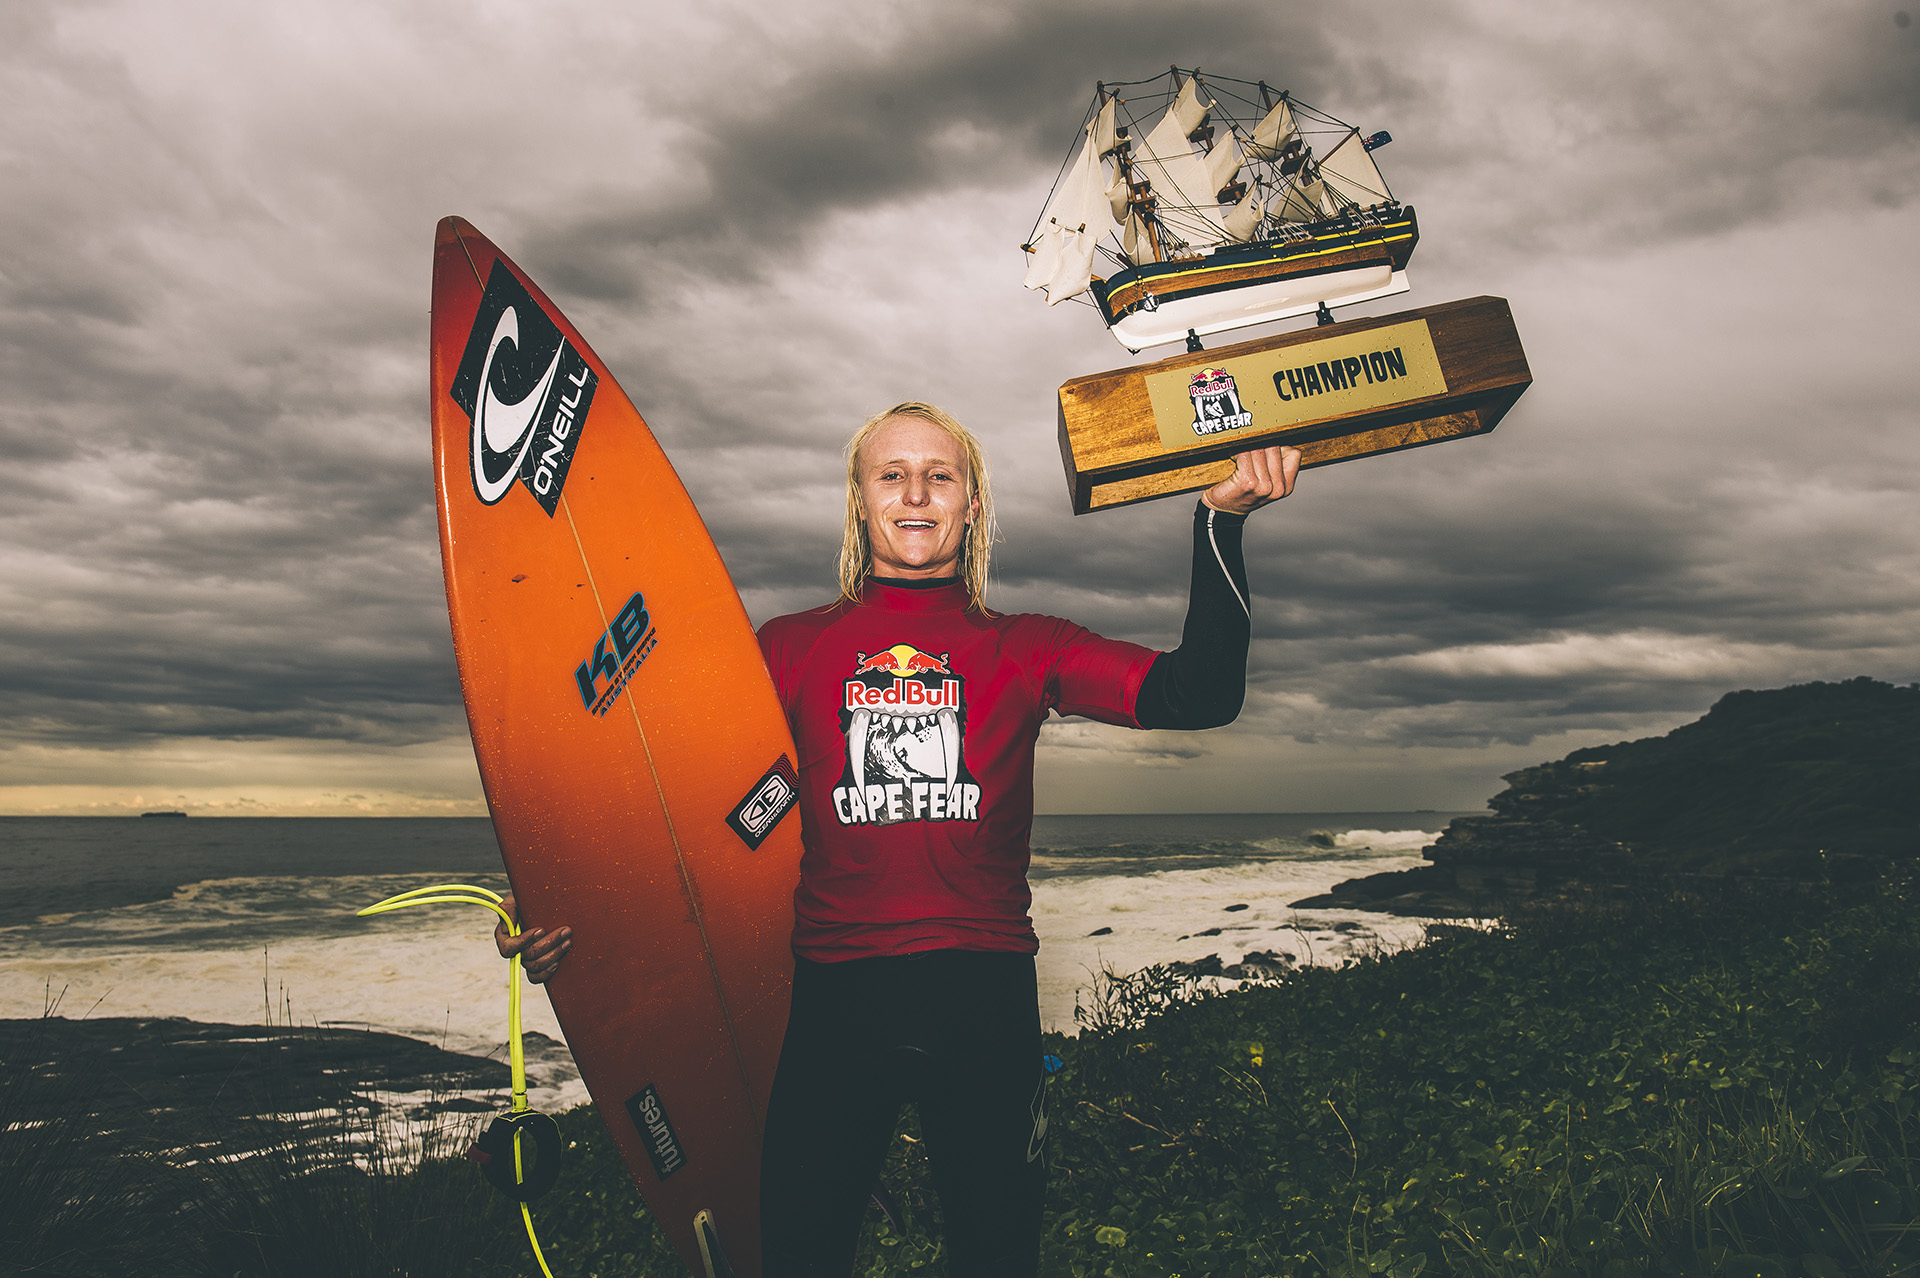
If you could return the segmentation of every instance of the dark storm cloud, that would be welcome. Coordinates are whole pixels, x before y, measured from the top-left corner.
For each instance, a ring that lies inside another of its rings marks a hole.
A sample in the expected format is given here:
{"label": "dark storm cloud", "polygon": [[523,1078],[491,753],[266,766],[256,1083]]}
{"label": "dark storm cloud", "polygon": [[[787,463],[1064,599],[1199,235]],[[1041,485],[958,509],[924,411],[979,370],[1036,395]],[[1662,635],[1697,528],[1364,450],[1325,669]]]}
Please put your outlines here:
{"label": "dark storm cloud", "polygon": [[[1419,154],[1394,158],[1440,211],[1512,248],[1572,254],[1666,238],[1711,235],[1807,206],[1846,207],[1868,200],[1910,200],[1920,177],[1911,129],[1920,74],[1920,42],[1883,29],[1883,13],[1869,4],[1825,4],[1792,9],[1703,4],[1676,8],[1477,5],[1383,32],[1390,48],[1420,70],[1391,102],[1405,114]],[[1498,100],[1471,90],[1480,75],[1500,84]],[[1499,248],[1474,236],[1440,249]]]}
{"label": "dark storm cloud", "polygon": [[[1208,6],[1207,19],[1152,3],[1035,5],[1007,0],[1002,3],[911,7],[883,39],[848,40],[846,27],[862,25],[851,15],[821,23],[818,33],[794,47],[763,47],[769,66],[740,86],[684,101],[686,132],[674,155],[683,182],[656,195],[577,221],[564,221],[532,239],[528,255],[569,290],[617,302],[645,297],[665,258],[668,278],[687,273],[720,280],[755,279],[771,260],[792,254],[825,217],[932,193],[1026,182],[1062,163],[1073,126],[1102,76],[1159,74],[1171,57],[1186,66],[1236,62],[1246,39],[1277,45],[1276,69],[1325,78],[1331,55],[1317,30],[1290,26],[1270,4],[1230,3]],[[608,258],[624,252],[624,271],[609,270]]]}
{"label": "dark storm cloud", "polygon": [[[584,219],[558,221],[532,237],[528,255],[564,287],[583,295],[628,302],[684,271],[712,279],[753,279],[770,260],[793,252],[824,217],[929,193],[1029,182],[1061,165],[1094,81],[1155,76],[1171,61],[1244,78],[1259,76],[1363,120],[1391,123],[1411,142],[1389,165],[1409,192],[1424,189],[1452,212],[1535,250],[1572,233],[1621,240],[1713,233],[1806,202],[1905,201],[1919,176],[1910,128],[1920,116],[1920,35],[1886,27],[1882,11],[1865,5],[1808,5],[1789,14],[1726,4],[1540,10],[1503,5],[1381,6],[1317,23],[1273,4],[1210,4],[1199,11],[1152,5],[1020,4],[905,9],[884,38],[849,41],[833,21],[815,39],[760,51],[782,72],[767,89],[706,93],[680,103],[679,182]],[[1499,84],[1493,95],[1470,82],[1481,75]]]}
{"label": "dark storm cloud", "polygon": [[[1838,252],[1911,207],[1920,168],[1920,32],[1869,6],[1387,6],[1312,12],[1272,5],[924,5],[871,14],[819,5],[786,17],[574,7],[538,24],[503,14],[447,37],[460,6],[341,5],[326,28],[250,5],[70,8],[44,3],[0,14],[0,378],[0,538],[0,738],[59,746],[214,736],[408,744],[462,730],[442,602],[423,416],[427,232],[439,213],[466,212],[535,275],[587,334],[669,448],[758,620],[827,596],[841,520],[840,442],[866,413],[907,396],[951,406],[989,438],[1007,530],[996,573],[1001,607],[1046,610],[1158,647],[1178,641],[1188,561],[1186,500],[1078,519],[1065,514],[1050,395],[1064,377],[1127,362],[1088,311],[1021,294],[1019,249],[1098,80],[1154,76],[1170,62],[1270,82],[1398,140],[1381,162],[1424,220],[1413,305],[1488,290],[1512,295],[1540,384],[1490,439],[1309,474],[1296,501],[1256,517],[1247,534],[1259,615],[1249,711],[1228,739],[1473,747],[1688,718],[1729,687],[1858,673],[1911,679],[1920,566],[1901,528],[1914,488],[1913,414],[1898,363],[1914,332],[1904,292]],[[1061,750],[1127,749],[1158,763],[1206,757],[1205,740],[1051,733]],[[1909,270],[1913,254],[1886,236],[1875,271]]]}
{"label": "dark storm cloud", "polygon": [[221,164],[222,131],[202,135],[192,114],[139,80],[140,67],[61,30],[68,12],[11,6],[9,55],[0,76],[11,148],[30,161],[0,215],[0,359],[9,388],[0,423],[10,462],[0,526],[9,546],[0,623],[0,701],[12,740],[95,744],[174,736],[311,737],[390,743],[439,738],[460,724],[443,623],[432,609],[436,572],[429,472],[417,438],[419,308],[368,282],[366,262],[322,265],[298,245],[264,168]]}

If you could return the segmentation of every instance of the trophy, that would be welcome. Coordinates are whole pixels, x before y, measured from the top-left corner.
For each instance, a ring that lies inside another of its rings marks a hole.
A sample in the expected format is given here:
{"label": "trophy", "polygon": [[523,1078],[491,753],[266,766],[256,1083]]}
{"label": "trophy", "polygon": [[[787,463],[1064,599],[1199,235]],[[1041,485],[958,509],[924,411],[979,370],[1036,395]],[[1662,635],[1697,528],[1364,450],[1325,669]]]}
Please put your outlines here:
{"label": "trophy", "polygon": [[[1154,362],[1071,379],[1059,388],[1059,439],[1075,514],[1207,488],[1232,472],[1232,454],[1280,443],[1300,448],[1303,469],[1491,431],[1532,380],[1506,300],[1486,296],[1336,324],[1331,309],[1406,292],[1406,265],[1419,236],[1415,210],[1392,197],[1372,153],[1392,140],[1385,130],[1368,134],[1267,85],[1174,68],[1150,81],[1098,85],[1077,153],[1070,157],[1027,244],[1026,288],[1044,289],[1050,306],[1073,298],[1093,304],[1115,338],[1131,352],[1184,342],[1184,352]],[[1210,349],[1202,337],[1307,314],[1318,318],[1312,328]]]}

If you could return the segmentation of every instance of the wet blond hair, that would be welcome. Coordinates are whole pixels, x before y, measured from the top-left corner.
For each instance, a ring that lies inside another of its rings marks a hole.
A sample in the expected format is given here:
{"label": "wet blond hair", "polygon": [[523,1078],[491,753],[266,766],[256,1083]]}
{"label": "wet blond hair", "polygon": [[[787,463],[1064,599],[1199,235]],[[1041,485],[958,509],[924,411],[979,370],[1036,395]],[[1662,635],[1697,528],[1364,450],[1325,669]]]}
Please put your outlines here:
{"label": "wet blond hair", "polygon": [[872,553],[862,507],[859,470],[861,452],[876,432],[892,418],[916,418],[934,425],[955,440],[964,452],[968,496],[979,504],[962,543],[959,570],[969,596],[969,610],[983,610],[991,548],[996,536],[988,463],[978,439],[952,416],[930,404],[909,400],[868,418],[848,441],[846,516],[839,562],[839,582],[842,599],[857,603],[867,580],[872,576]]}

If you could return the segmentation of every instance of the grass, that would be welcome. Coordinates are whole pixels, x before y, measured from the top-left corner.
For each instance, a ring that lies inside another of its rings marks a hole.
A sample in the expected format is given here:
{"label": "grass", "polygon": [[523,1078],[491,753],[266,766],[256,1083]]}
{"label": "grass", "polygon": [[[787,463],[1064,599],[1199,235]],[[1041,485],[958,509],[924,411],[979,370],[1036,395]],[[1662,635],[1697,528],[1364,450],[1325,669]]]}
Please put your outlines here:
{"label": "grass", "polygon": [[[174,1209],[180,1179],[154,1149],[104,1136],[95,1123],[91,1097],[97,1089],[100,1066],[86,1063],[65,1072],[49,1069],[52,1046],[37,1032],[13,1047],[0,1066],[0,1274],[45,1275],[150,1274],[156,1277],[193,1271],[178,1264],[178,1250],[189,1243],[189,1235]],[[41,1024],[57,1014],[57,999],[50,999]],[[128,1229],[128,1221],[144,1222],[139,1229]]]}
{"label": "grass", "polygon": [[357,1275],[403,1278],[458,1278],[490,1270],[498,1259],[518,1261],[527,1244],[465,1155],[474,1127],[472,1116],[441,1111],[416,1124],[370,1106],[315,1116],[275,1110],[262,1121],[263,1147],[242,1157],[216,1155],[200,1165],[187,1211],[198,1237],[201,1272],[221,1278],[340,1278]]}
{"label": "grass", "polygon": [[[251,1044],[269,1066],[245,1077],[266,1080],[269,1091],[242,1107],[257,1116],[228,1122],[219,1130],[179,1114],[132,1133],[112,1112],[129,1087],[100,1054],[56,1054],[52,1005],[37,1030],[9,1043],[0,1065],[0,1275],[72,1278],[210,1276],[220,1278],[340,1278],[355,1275],[432,1278],[524,1272],[525,1238],[465,1157],[474,1119],[432,1095],[410,1114],[365,1103],[312,1111],[271,1093],[287,1060],[271,1031]],[[172,1049],[161,1068],[202,1064],[189,1049]],[[238,1071],[219,1085],[225,1091],[249,1086]]]}
{"label": "grass", "polygon": [[1078,1275],[1420,1274],[1901,1273],[1916,1268],[1913,1070],[1920,952],[1910,884],[1861,905],[1738,892],[1616,911],[1546,914],[1338,970],[1305,970],[1232,996],[1175,1000],[1128,1025],[1082,1036],[1055,1101],[1064,1118],[1046,1271]]}
{"label": "grass", "polygon": [[[1049,1042],[1069,1063],[1054,1082],[1054,1166],[1042,1273],[1061,1276],[1504,1275],[1893,1274],[1916,1271],[1916,1010],[1920,1008],[1920,934],[1912,883],[1899,881],[1865,902],[1746,891],[1518,918],[1490,933],[1458,931],[1422,948],[1331,969],[1306,969],[1226,995],[1209,995],[1167,968],[1101,978],[1077,1039]],[[650,1228],[608,1152],[563,1183],[566,1249],[579,1274],[676,1273],[643,1249]],[[856,1272],[868,1276],[945,1272],[926,1154],[909,1117],[882,1177],[891,1220],[871,1212]],[[570,1114],[581,1147],[605,1146],[595,1119]]]}

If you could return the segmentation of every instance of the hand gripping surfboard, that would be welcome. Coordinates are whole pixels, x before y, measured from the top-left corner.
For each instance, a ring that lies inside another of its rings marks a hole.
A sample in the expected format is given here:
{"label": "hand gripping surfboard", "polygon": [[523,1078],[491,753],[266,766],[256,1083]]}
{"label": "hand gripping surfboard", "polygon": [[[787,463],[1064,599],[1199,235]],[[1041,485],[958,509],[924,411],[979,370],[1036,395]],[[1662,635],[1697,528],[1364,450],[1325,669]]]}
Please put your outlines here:
{"label": "hand gripping surfboard", "polygon": [[439,524],[455,652],[475,751],[505,863],[526,925],[574,928],[574,946],[547,990],[585,1083],[648,1206],[692,1272],[758,1278],[758,1185],[763,1117],[789,1008],[792,909],[800,852],[794,748],[743,607],[701,518],[650,431],[600,359],[536,285],[466,221],[447,217],[436,229],[430,390]]}

